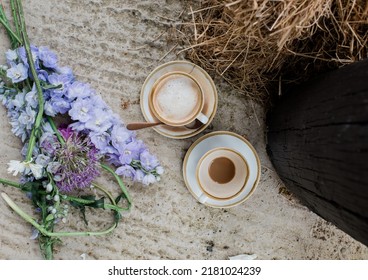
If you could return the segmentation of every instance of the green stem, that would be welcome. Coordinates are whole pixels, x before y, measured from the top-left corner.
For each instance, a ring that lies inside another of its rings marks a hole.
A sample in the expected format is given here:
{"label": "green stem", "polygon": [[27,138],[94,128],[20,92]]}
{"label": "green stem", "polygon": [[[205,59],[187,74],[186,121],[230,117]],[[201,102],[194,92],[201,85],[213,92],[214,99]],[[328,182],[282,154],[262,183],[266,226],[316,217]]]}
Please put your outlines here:
{"label": "green stem", "polygon": [[124,195],[127,200],[128,204],[128,208],[126,209],[130,209],[132,202],[131,198],[124,184],[119,176],[108,166],[102,163],[101,162],[101,167],[113,175],[116,180],[117,181],[120,188]]}
{"label": "green stem", "polygon": [[20,188],[21,188],[21,185],[18,183],[5,179],[0,178],[0,183],[8,185],[13,187]]}
{"label": "green stem", "polygon": [[36,71],[28,37],[25,23],[23,9],[22,4],[20,0],[16,0],[16,4],[14,7],[14,13],[18,21],[20,27],[20,31],[23,40],[23,44],[25,48],[30,69],[36,86],[38,97],[38,103],[39,107],[35,122],[32,130],[30,138],[26,157],[25,161],[30,161],[32,158],[32,154],[33,150],[36,140],[36,133],[40,127],[44,111],[44,99],[42,90],[40,82]]}
{"label": "green stem", "polygon": [[[10,1],[12,13],[14,21],[14,22],[16,33],[17,36],[20,37],[20,27],[19,22],[16,15],[15,4],[14,0],[12,0]],[[21,43],[20,40],[19,43]]]}
{"label": "green stem", "polygon": [[104,188],[103,187],[96,184],[97,183],[92,183],[93,187],[97,188],[98,189],[107,195],[110,201],[115,205],[116,205],[115,201],[110,193],[111,192],[109,192]]}
{"label": "green stem", "polygon": [[62,145],[65,144],[65,140],[64,139],[58,130],[56,126],[54,121],[53,120],[50,116],[47,116],[47,119],[51,127],[55,133],[59,141]]}
{"label": "green stem", "polygon": [[[17,43],[21,44],[22,43],[19,37],[13,31],[10,27],[9,23],[6,18],[5,14],[1,6],[0,7],[0,22],[4,27],[7,31],[9,35],[10,40],[12,41],[12,45],[17,42]],[[15,47],[14,45],[13,47]]]}
{"label": "green stem", "polygon": [[42,238],[44,238],[48,241],[44,242],[40,242],[40,246],[42,243],[46,244],[43,253],[44,251],[44,256],[46,260],[53,260],[53,243],[50,237],[46,236]]}
{"label": "green stem", "polygon": [[5,193],[1,193],[2,198],[3,198],[10,208],[11,208],[20,216],[26,221],[36,228],[39,232],[45,236],[52,237],[73,236],[99,236],[107,234],[111,232],[117,227],[117,223],[113,223],[110,227],[105,230],[101,231],[77,232],[50,232],[47,230],[42,226],[35,221],[31,216],[26,213],[13,202]]}
{"label": "green stem", "polygon": [[[67,201],[74,201],[76,202],[85,204],[87,206],[89,205],[87,204],[91,204],[95,202],[94,200],[89,200],[75,197],[69,196],[65,196],[63,199]],[[112,202],[113,204],[104,203],[104,209],[108,209],[113,210],[117,212],[123,211],[128,209],[118,207],[113,199]]]}

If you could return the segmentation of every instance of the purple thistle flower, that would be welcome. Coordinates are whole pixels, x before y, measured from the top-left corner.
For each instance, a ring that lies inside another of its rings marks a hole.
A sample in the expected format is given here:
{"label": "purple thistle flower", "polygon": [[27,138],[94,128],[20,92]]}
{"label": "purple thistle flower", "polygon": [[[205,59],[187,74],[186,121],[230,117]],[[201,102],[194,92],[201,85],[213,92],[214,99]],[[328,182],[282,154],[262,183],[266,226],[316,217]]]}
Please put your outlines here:
{"label": "purple thistle flower", "polygon": [[66,127],[68,128],[59,128],[59,131],[65,140],[67,140],[72,136],[74,132],[73,131],[70,127]]}
{"label": "purple thistle flower", "polygon": [[56,150],[55,157],[60,166],[55,177],[59,175],[60,179],[55,183],[61,192],[70,192],[77,189],[82,189],[90,186],[92,182],[100,173],[98,167],[98,163],[99,155],[96,148],[92,144],[89,139],[77,133],[73,133],[66,140],[65,144],[60,146],[60,148]]}

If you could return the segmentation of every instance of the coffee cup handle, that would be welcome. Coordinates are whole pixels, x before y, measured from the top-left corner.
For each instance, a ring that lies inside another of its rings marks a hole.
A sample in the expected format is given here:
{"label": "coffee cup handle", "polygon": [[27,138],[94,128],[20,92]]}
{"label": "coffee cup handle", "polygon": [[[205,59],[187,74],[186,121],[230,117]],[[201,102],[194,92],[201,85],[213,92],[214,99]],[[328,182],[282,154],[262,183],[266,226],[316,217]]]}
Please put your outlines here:
{"label": "coffee cup handle", "polygon": [[198,116],[195,118],[198,119],[201,123],[206,124],[209,120],[207,116],[200,112]]}

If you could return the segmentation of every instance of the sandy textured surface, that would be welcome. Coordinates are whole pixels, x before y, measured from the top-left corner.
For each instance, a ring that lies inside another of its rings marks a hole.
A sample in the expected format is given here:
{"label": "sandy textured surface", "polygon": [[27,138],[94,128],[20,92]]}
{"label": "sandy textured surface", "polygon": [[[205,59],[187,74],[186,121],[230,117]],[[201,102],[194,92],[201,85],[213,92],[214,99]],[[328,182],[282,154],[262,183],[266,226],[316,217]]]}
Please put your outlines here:
{"label": "sandy textured surface", "polygon": [[[181,170],[183,158],[187,149],[201,135],[185,140],[170,140],[151,130],[140,131],[138,135],[160,159],[167,171],[161,182],[148,188],[132,184],[129,189],[134,201],[134,207],[124,218],[118,229],[108,236],[82,238],[63,238],[63,245],[56,247],[55,259],[80,259],[80,254],[86,254],[86,259],[226,259],[230,256],[241,254],[256,254],[259,259],[368,259],[368,248],[320,218],[287,195],[278,193],[284,187],[274,172],[265,152],[264,129],[264,118],[261,107],[252,104],[220,81],[216,80],[219,93],[219,110],[211,126],[202,134],[218,130],[229,130],[246,136],[258,152],[263,166],[260,184],[252,198],[239,206],[226,210],[209,208],[199,203],[191,196],[184,183]],[[125,122],[143,120],[139,104],[139,92],[146,76],[158,65],[178,58],[173,54],[165,55],[176,43],[168,42],[165,34],[152,42],[175,23],[174,19],[181,13],[187,1],[171,0],[117,1],[49,1],[31,0],[24,3],[30,38],[34,44],[51,46],[58,53],[62,64],[71,66],[79,79],[92,85]],[[32,228],[15,214],[0,199],[0,259],[41,259],[37,242],[29,239]],[[10,159],[20,159],[20,141],[11,134],[5,111],[1,106],[0,111],[1,166],[0,177],[11,178],[6,172],[6,164]],[[20,192],[9,187],[0,186],[1,192],[5,192],[26,209],[31,212],[28,199]],[[89,212],[90,228],[102,227],[107,216]],[[84,228],[77,212],[64,229]],[[6,36],[1,32],[0,47],[1,54],[8,46]],[[105,183],[112,187],[113,183],[107,175]]]}

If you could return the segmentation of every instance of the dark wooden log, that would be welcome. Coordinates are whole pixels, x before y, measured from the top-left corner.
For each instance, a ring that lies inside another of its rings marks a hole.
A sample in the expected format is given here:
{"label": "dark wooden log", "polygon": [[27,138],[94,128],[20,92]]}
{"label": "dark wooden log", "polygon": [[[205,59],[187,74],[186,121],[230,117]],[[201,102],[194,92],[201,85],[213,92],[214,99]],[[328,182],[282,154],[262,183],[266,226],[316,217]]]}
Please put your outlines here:
{"label": "dark wooden log", "polygon": [[279,100],[267,116],[267,150],[273,164],[280,177],[286,185],[306,206],[350,235],[368,246],[368,59],[348,65],[292,89]]}

